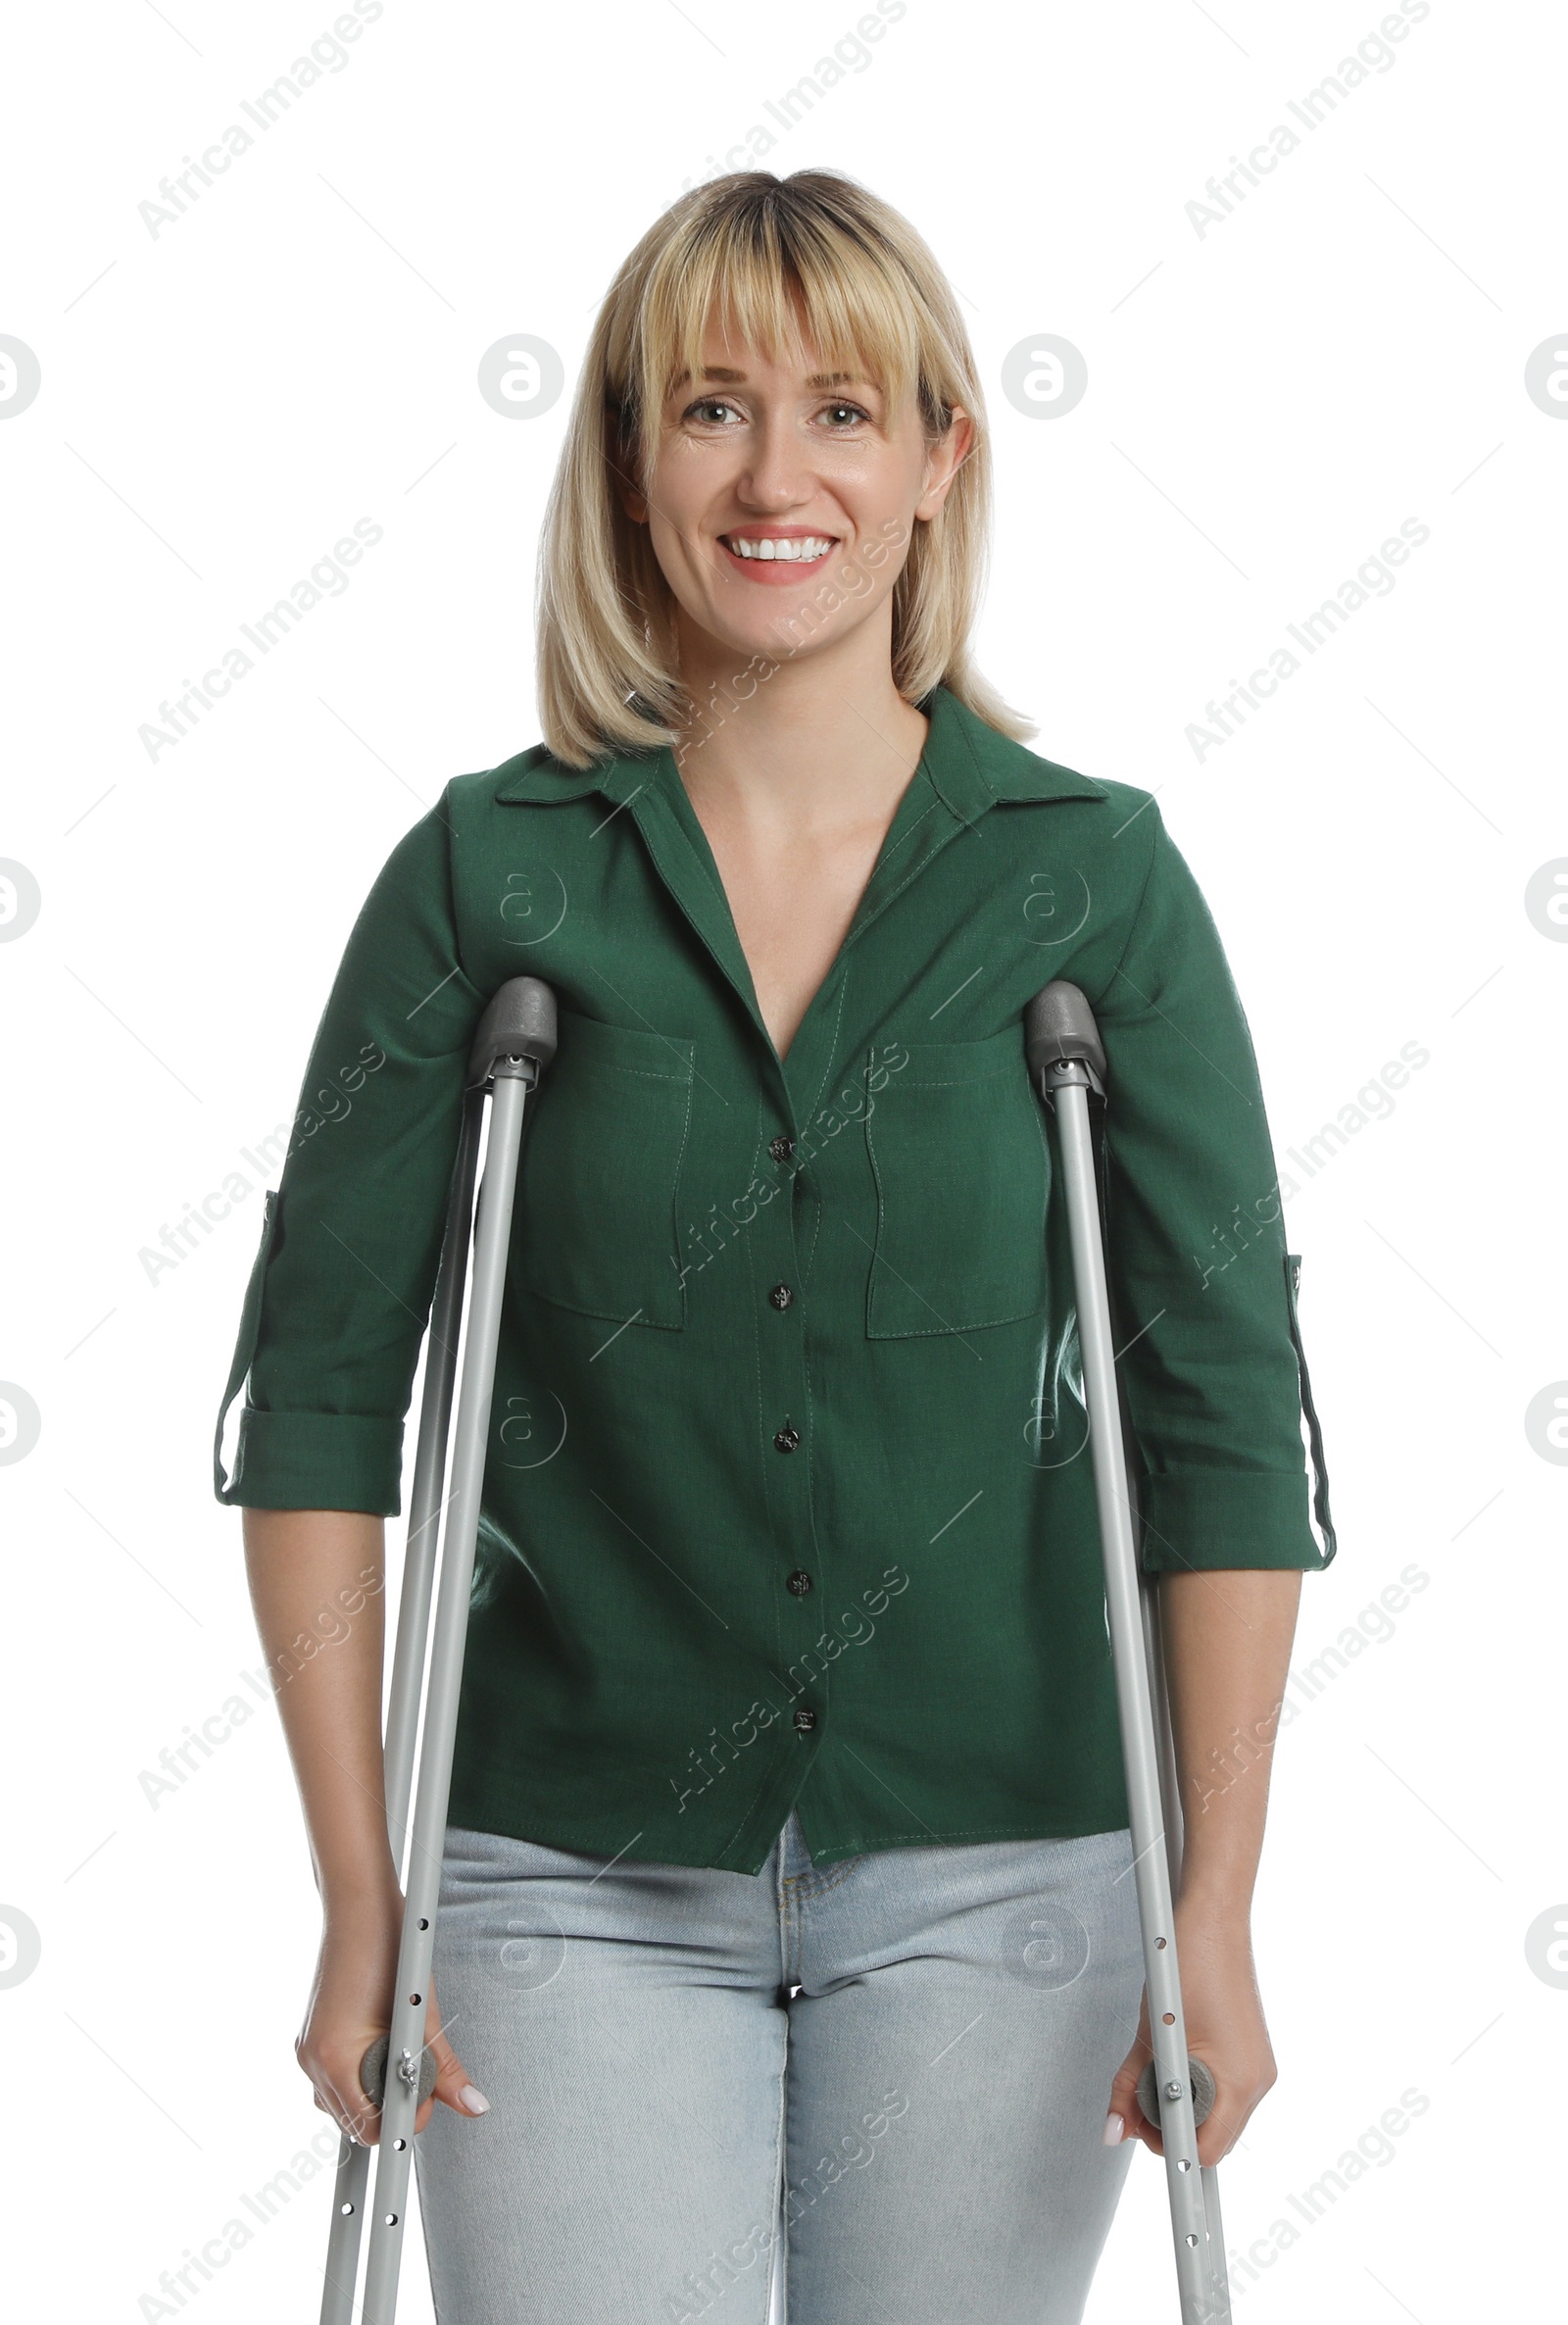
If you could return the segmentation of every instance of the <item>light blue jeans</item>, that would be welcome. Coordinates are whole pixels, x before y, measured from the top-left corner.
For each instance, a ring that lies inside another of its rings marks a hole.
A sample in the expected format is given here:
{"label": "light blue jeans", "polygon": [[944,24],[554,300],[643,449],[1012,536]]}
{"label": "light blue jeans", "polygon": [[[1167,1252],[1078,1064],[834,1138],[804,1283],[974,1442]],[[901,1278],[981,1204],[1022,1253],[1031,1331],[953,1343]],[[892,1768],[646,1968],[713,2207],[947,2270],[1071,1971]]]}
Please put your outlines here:
{"label": "light blue jeans", "polygon": [[774,2316],[790,2325],[1077,2325],[1135,2145],[1102,2146],[1109,2084],[1136,2035],[1143,1972],[1130,1834],[887,1849],[813,1869],[794,1813],[758,1876],[573,1852],[449,1826],[435,1949],[435,1990],[451,2042],[492,2108],[475,2120],[438,2103],[415,2152],[437,2325],[766,2325],[775,2275]]}

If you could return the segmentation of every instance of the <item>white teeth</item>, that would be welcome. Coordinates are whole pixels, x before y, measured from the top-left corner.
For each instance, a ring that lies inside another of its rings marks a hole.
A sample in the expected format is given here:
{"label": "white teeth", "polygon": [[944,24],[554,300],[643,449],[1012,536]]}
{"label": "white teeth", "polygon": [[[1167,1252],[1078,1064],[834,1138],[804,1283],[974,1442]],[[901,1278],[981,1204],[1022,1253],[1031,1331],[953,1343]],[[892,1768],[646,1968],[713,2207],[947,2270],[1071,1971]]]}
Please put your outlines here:
{"label": "white teeth", "polygon": [[832,537],[812,536],[805,539],[726,537],[726,546],[744,559],[795,562],[808,562],[826,554],[833,545]]}

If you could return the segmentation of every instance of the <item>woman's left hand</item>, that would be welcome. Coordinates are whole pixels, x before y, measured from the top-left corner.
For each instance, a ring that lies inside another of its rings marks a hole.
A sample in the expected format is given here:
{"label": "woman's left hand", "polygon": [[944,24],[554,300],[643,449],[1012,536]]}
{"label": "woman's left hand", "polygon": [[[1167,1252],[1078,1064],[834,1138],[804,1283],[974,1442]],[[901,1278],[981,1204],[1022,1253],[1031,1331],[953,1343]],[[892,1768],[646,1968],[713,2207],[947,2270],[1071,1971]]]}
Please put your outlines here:
{"label": "woman's left hand", "polygon": [[[1202,2060],[1215,2078],[1215,2098],[1210,2111],[1198,2128],[1198,2161],[1202,2168],[1218,2163],[1234,2145],[1256,2105],[1278,2078],[1253,1966],[1248,1912],[1194,1898],[1177,1903],[1174,1921],[1188,2053]],[[1140,2138],[1157,2156],[1164,2153],[1159,2128],[1145,2118],[1136,2096],[1136,2083],[1152,2052],[1147,1989],[1142,2003],[1138,2036],[1111,2085],[1107,2112],[1121,2118],[1125,2136]]]}

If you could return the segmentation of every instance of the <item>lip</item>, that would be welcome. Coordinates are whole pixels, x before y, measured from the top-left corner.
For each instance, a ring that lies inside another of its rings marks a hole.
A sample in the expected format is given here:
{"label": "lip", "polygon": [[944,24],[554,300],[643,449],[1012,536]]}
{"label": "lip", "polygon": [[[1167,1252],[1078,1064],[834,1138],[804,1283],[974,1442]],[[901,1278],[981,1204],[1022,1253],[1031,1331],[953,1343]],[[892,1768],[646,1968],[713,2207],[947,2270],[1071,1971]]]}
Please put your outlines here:
{"label": "lip", "polygon": [[793,581],[820,573],[842,543],[820,526],[786,525],[744,525],[728,528],[730,536],[755,540],[765,538],[799,540],[813,537],[829,538],[830,546],[821,556],[809,561],[744,559],[729,548],[727,537],[717,536],[717,546],[730,569],[761,586],[789,586]]}

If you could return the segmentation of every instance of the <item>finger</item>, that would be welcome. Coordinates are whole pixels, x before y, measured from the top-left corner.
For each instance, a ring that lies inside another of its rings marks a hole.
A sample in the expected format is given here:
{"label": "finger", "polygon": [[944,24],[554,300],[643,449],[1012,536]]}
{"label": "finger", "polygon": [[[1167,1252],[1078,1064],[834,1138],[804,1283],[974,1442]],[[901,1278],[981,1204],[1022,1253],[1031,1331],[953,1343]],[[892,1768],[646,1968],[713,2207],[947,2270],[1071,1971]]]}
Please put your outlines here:
{"label": "finger", "polygon": [[[1215,2074],[1215,2097],[1207,2113],[1195,2127],[1197,2158],[1200,2169],[1216,2164],[1231,2151],[1250,2111],[1237,2106],[1231,2087]],[[1142,2133],[1152,2153],[1163,2156],[1165,2148],[1156,2124]]]}
{"label": "finger", "polygon": [[1250,2104],[1242,2104],[1234,2088],[1216,2075],[1216,2090],[1213,2103],[1198,2131],[1198,2153],[1200,2165],[1205,2167],[1217,2164],[1233,2148],[1252,2110]]}
{"label": "finger", "polygon": [[[1237,2106],[1228,2089],[1216,2076],[1215,2097],[1206,2115],[1195,2126],[1197,2158],[1200,2169],[1216,2164],[1229,2152],[1246,2121],[1247,2112]],[[1158,2126],[1145,2123],[1139,2134],[1154,2154],[1164,2156],[1164,2145]],[[1131,2103],[1142,2119],[1135,2096]]]}
{"label": "finger", "polygon": [[425,2051],[435,2068],[435,2085],[428,2098],[422,2102],[414,2119],[415,2132],[421,2132],[434,2113],[437,2100],[460,2115],[474,2117],[489,2113],[490,2103],[447,2039],[446,2027],[432,1980],[425,2015]]}
{"label": "finger", "polygon": [[342,2134],[361,2145],[373,2145],[378,2135],[378,2110],[361,2094],[358,2107],[351,2106],[334,2079],[322,2078],[317,2089],[315,2103],[331,2117]]}
{"label": "finger", "polygon": [[[1149,2125],[1137,2098],[1137,2085],[1144,2065],[1152,2053],[1146,2039],[1134,2043],[1113,2080],[1108,2104],[1108,2114],[1121,2120],[1124,2138],[1141,2140],[1147,2145],[1158,2138],[1157,2127]],[[1111,2140],[1108,2125],[1106,2136],[1107,2144],[1117,2144]],[[1152,2151],[1157,2153],[1161,2152],[1157,2146]]]}
{"label": "finger", "polygon": [[339,2079],[313,2048],[308,2049],[303,2039],[295,2042],[296,2062],[313,2086],[313,2103],[332,2119],[341,2133],[367,2144],[367,2117],[370,2128],[370,2138],[374,2137],[374,2110],[368,2110],[364,2093],[357,2093],[355,2102],[350,2102]]}
{"label": "finger", "polygon": [[489,2103],[445,2037],[438,2033],[429,2043],[429,2052],[437,2070],[434,2088],[416,2117],[416,2130],[422,2130],[438,2101],[465,2116],[476,2118],[488,2111]]}

